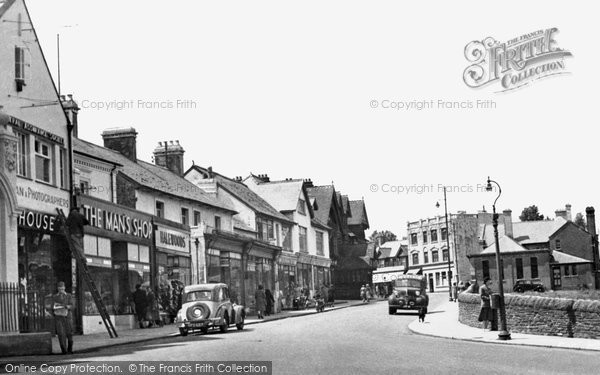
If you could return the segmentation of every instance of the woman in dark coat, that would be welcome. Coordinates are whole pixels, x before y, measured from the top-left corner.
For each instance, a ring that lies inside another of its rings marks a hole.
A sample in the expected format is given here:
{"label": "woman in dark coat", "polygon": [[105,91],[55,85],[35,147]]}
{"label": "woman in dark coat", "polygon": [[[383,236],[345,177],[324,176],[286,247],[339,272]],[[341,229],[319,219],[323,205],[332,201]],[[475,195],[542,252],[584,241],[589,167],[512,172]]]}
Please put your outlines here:
{"label": "woman in dark coat", "polygon": [[483,322],[483,327],[486,331],[489,322],[491,322],[493,318],[493,314],[491,308],[490,302],[491,290],[491,280],[488,276],[484,280],[484,284],[479,290],[480,295],[481,299],[481,308],[478,320]]}
{"label": "woman in dark coat", "polygon": [[149,327],[153,327],[156,326],[159,319],[158,303],[157,302],[156,295],[150,286],[147,290],[147,305],[146,320],[150,321]]}
{"label": "woman in dark coat", "polygon": [[266,302],[265,315],[268,316],[271,314],[273,307],[275,300],[274,302],[274,298],[270,290],[268,289],[265,290]]}
{"label": "woman in dark coat", "polygon": [[258,288],[255,293],[255,298],[256,308],[257,314],[259,319],[264,319],[263,313],[265,312],[266,308],[266,295],[262,285],[259,285]]}

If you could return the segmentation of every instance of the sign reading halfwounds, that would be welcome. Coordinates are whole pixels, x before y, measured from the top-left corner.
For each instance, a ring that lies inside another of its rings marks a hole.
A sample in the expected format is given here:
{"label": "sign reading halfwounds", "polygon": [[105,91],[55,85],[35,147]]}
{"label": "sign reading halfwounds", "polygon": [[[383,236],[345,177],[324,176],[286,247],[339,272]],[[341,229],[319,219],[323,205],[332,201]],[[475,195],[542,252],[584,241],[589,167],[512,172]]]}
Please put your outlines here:
{"label": "sign reading halfwounds", "polygon": [[189,253],[190,233],[184,231],[168,228],[162,225],[158,225],[156,236],[156,247],[171,250],[184,253]]}

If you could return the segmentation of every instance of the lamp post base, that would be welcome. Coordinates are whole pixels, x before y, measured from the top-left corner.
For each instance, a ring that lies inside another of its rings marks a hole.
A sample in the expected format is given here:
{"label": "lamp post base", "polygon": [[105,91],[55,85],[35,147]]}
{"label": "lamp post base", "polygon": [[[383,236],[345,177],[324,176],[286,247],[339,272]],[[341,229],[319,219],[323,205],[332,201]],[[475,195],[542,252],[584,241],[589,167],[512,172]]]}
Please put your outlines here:
{"label": "lamp post base", "polygon": [[498,340],[506,341],[507,340],[511,340],[511,336],[509,332],[505,330],[498,332]]}

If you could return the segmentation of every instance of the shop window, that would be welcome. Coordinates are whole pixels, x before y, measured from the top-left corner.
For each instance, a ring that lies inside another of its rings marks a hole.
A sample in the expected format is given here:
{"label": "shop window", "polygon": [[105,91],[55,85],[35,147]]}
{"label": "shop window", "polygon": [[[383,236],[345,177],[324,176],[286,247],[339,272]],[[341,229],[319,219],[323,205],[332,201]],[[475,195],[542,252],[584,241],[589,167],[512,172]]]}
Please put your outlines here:
{"label": "shop window", "polygon": [[130,261],[139,261],[139,248],[137,244],[127,243],[127,249],[128,255],[127,259]]}
{"label": "shop window", "polygon": [[201,221],[201,213],[198,211],[194,210],[193,213],[193,226],[199,226]]}
{"label": "shop window", "polygon": [[15,132],[18,138],[17,149],[17,175],[24,177],[29,177],[29,135],[19,132]]}
{"label": "shop window", "polygon": [[445,271],[441,273],[441,284],[443,285],[447,285],[446,280],[446,273]]}
{"label": "shop window", "polygon": [[149,263],[150,261],[150,250],[148,246],[140,245],[139,248],[139,258],[140,262]]}
{"label": "shop window", "polygon": [[[99,256],[107,258],[111,258],[111,240],[107,238],[99,237],[97,238],[97,242],[98,256]],[[84,236],[85,237],[88,235]]]}
{"label": "shop window", "polygon": [[164,213],[165,215],[164,208],[164,202],[156,200],[156,208],[155,213],[157,217],[164,218]]}
{"label": "shop window", "polygon": [[189,223],[189,210],[186,208],[182,207],[181,210],[181,223],[185,225],[188,225]]}
{"label": "shop window", "polygon": [[523,259],[521,258],[517,258],[515,259],[516,267],[517,279],[523,279],[524,275],[523,268]]}
{"label": "shop window", "polygon": [[437,272],[435,273],[436,285],[436,286],[440,285],[440,274],[441,273]]}
{"label": "shop window", "polygon": [[307,243],[307,228],[300,226],[299,227],[299,235],[300,251],[303,252],[308,252]]}
{"label": "shop window", "polygon": [[36,139],[34,143],[36,176],[36,179],[47,183],[51,183],[52,167],[52,148],[49,144]]}
{"label": "shop window", "polygon": [[97,237],[95,236],[90,235],[86,235],[83,237],[84,243],[84,254],[94,255],[94,256],[98,254],[97,243]]}
{"label": "shop window", "polygon": [[324,235],[323,232],[317,231],[316,232],[316,242],[317,254],[320,255],[324,255],[324,246],[323,239]]}

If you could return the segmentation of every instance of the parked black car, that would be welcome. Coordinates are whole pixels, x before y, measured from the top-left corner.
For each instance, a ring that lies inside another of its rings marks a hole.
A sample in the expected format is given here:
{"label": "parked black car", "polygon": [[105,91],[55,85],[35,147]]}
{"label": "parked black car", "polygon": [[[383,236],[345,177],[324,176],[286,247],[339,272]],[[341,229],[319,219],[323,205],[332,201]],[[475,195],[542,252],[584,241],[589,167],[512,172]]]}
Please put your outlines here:
{"label": "parked black car", "polygon": [[532,290],[538,292],[544,292],[545,290],[544,285],[538,280],[517,280],[513,288],[514,293],[515,292],[522,293],[526,291]]}

